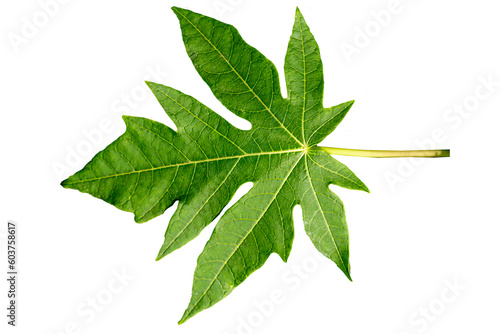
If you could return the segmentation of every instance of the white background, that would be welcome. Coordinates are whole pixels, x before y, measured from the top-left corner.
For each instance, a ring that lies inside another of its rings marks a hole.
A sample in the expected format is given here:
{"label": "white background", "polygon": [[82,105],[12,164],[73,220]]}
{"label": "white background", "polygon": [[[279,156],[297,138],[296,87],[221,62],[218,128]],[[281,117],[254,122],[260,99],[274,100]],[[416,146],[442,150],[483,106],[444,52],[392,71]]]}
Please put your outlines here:
{"label": "white background", "polygon": [[[5,238],[7,219],[19,222],[19,293],[18,328],[6,326],[7,281],[0,283],[2,332],[15,333],[272,333],[489,333],[499,333],[499,268],[498,161],[500,87],[499,4],[490,0],[462,1],[400,0],[399,11],[382,27],[371,13],[389,9],[390,0],[282,1],[217,0],[203,1],[94,1],[65,1],[46,22],[38,0],[1,2],[0,121],[1,168],[0,177],[1,267],[6,269]],[[125,131],[121,115],[143,116],[172,125],[151,93],[145,94],[144,78],[166,84],[194,96],[238,126],[244,125],[215,99],[187,58],[172,5],[182,6],[235,25],[246,40],[273,61],[280,73],[284,93],[283,66],[286,48],[293,24],[295,5],[299,6],[320,46],[325,71],[325,107],[356,98],[356,103],[338,129],[325,141],[324,146],[378,149],[419,149],[419,143],[452,149],[452,158],[420,161],[339,157],[370,187],[371,194],[333,188],[344,201],[351,237],[352,284],[333,263],[313,257],[316,251],[304,233],[298,211],[293,251],[286,265],[273,253],[266,265],[248,278],[229,297],[180,326],[176,324],[188,303],[196,260],[214,225],[206,229],[198,238],[159,262],[154,261],[173,209],[143,225],[135,224],[132,216],[90,196],[62,188],[58,183],[84,166],[92,156]],[[23,26],[35,19],[38,29],[23,37]],[[348,58],[341,49],[349,44],[359,52]],[[116,273],[124,271],[128,277],[124,284],[114,280]],[[369,28],[371,36],[361,44],[359,31]],[[104,133],[98,128],[104,119],[113,129]],[[99,311],[93,311],[88,302],[96,297]],[[488,88],[481,82],[489,77],[497,86]],[[454,105],[465,109],[464,117],[453,111]],[[25,38],[17,47],[12,42],[13,36]],[[93,133],[95,144],[90,144],[84,132]],[[279,303],[268,301],[276,294],[282,295]],[[129,107],[122,100],[133,95]],[[153,79],[147,72],[161,72]]]}

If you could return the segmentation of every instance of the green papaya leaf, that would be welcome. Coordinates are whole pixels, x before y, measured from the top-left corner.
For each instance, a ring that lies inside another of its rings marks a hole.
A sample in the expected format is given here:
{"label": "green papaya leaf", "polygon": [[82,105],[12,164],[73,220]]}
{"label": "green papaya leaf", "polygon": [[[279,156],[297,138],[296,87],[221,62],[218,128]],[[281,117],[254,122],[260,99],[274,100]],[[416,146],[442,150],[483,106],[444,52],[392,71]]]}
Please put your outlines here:
{"label": "green papaya leaf", "polygon": [[348,231],[343,203],[327,186],[332,184],[351,189],[368,191],[367,187],[344,165],[324,151],[315,149],[316,145],[335,129],[352,106],[353,100],[327,109],[323,107],[323,70],[318,46],[298,8],[285,60],[287,99],[281,95],[277,69],[265,56],[245,42],[233,26],[185,9],[172,7],[179,20],[187,53],[199,74],[222,104],[233,113],[253,124],[251,130],[240,130],[196,99],[172,88],[151,82],[147,83],[167,114],[177,126],[177,132],[163,124],[144,118],[125,116],[126,132],[93,158],[83,169],[62,182],[62,186],[90,194],[134,215],[136,222],[142,223],[160,215],[177,200],[178,206],[170,221],[157,260],[189,242],[217,217],[232,198],[239,186],[246,182],[253,182],[253,188],[223,214],[199,257],[195,272],[191,300],[180,323],[221,300],[263,264],[272,253],[277,253],[285,262],[289,256],[294,235],[292,210],[295,205],[301,205],[306,233],[319,251],[334,262],[350,280]]}

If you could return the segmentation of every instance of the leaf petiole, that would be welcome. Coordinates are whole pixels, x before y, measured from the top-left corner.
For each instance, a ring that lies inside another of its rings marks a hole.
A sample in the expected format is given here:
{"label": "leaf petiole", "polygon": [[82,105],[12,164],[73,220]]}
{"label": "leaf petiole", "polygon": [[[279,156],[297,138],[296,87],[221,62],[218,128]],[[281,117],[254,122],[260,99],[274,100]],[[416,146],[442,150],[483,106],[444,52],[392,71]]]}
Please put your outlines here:
{"label": "leaf petiole", "polygon": [[382,158],[411,157],[427,158],[446,157],[450,157],[450,149],[428,150],[370,150],[354,149],[338,148],[330,147],[314,146],[309,149],[314,150],[322,150],[332,155],[355,156],[359,157]]}

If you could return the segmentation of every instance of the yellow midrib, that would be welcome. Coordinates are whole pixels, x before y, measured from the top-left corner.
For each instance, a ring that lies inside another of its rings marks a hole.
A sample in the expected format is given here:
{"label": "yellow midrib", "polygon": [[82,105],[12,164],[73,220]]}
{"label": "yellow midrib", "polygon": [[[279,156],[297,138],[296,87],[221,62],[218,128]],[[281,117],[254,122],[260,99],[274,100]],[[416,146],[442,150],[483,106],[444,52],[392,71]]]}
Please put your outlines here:
{"label": "yellow midrib", "polygon": [[168,165],[149,168],[147,169],[135,170],[130,172],[120,173],[94,178],[75,181],[66,183],[68,185],[79,183],[90,182],[97,181],[103,179],[128,175],[139,173],[149,172],[173,167],[177,167],[186,165],[216,161],[243,158],[253,156],[269,155],[276,154],[282,154],[305,151],[301,148],[299,149],[295,149],[279,151],[274,151],[254,153],[249,153],[242,155],[238,155],[223,157],[200,160]]}

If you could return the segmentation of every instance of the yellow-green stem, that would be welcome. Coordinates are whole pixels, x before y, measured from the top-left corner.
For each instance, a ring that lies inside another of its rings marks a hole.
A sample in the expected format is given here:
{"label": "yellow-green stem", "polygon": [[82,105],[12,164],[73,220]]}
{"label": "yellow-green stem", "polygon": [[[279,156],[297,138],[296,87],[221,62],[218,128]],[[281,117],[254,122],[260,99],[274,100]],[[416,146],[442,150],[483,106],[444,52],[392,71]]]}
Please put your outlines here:
{"label": "yellow-green stem", "polygon": [[360,157],[383,158],[408,157],[430,158],[441,157],[450,157],[450,149],[430,150],[371,150],[351,149],[341,148],[325,147],[315,146],[310,148],[313,150],[322,150],[330,154],[334,155],[355,156]]}

